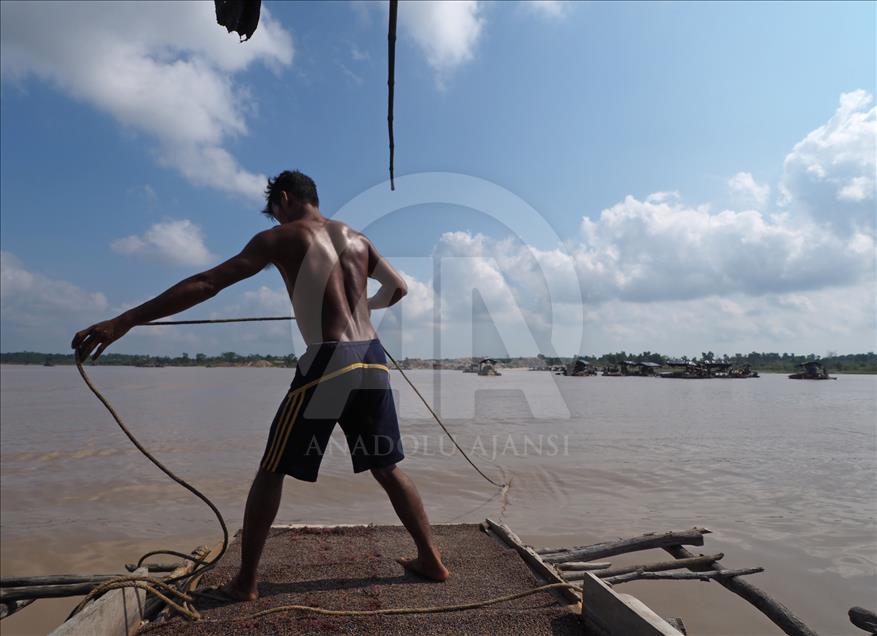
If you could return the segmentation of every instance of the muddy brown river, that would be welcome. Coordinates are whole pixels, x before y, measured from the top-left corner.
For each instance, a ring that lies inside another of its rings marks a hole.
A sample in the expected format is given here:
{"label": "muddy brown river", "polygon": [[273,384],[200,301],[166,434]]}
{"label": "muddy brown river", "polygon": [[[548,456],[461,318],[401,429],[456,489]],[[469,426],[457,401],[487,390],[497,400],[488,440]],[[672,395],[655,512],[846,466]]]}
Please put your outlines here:
{"label": "muddy brown river", "polygon": [[[396,371],[392,374],[408,457],[401,465],[416,481],[434,523],[500,518],[535,546],[578,544],[649,532],[703,526],[712,530],[700,551],[725,552],[724,564],[733,567],[763,566],[766,571],[749,579],[778,598],[820,634],[853,634],[845,613],[853,604],[877,609],[877,376],[841,375],[836,382],[801,382],[775,374],[747,380],[672,380],[637,378],[568,378],[521,370],[506,370],[501,377],[482,377],[450,371],[411,371],[410,378],[439,406],[452,432],[489,475],[513,481],[506,503],[458,454]],[[2,576],[74,573],[115,573],[147,550],[163,547],[188,552],[198,544],[216,544],[221,536],[208,508],[154,469],[130,444],[71,367],[0,367],[0,527]],[[143,442],[172,469],[199,486],[218,504],[232,529],[240,527],[245,496],[263,450],[270,420],[291,378],[290,370],[243,368],[96,368],[89,372]],[[354,475],[337,429],[316,485],[287,480],[278,521],[313,524],[395,522],[392,508],[369,474]],[[665,616],[682,616],[691,634],[780,634],[753,608],[713,582],[641,581],[623,586]],[[3,635],[45,633],[62,621],[74,603],[69,600],[40,601],[0,624]]]}

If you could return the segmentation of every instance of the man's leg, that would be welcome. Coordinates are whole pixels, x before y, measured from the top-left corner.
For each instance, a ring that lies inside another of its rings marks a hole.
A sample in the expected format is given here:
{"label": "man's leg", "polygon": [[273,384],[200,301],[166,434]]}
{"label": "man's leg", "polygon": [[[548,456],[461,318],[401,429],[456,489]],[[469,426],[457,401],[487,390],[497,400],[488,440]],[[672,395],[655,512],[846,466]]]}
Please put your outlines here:
{"label": "man's leg", "polygon": [[397,514],[405,528],[409,531],[417,547],[417,557],[413,559],[398,559],[399,563],[404,567],[434,580],[443,581],[448,578],[449,572],[442,563],[440,554],[433,542],[429,522],[419,494],[412,480],[394,464],[387,467],[372,469],[372,474],[386,491]]}
{"label": "man's leg", "polygon": [[252,484],[246,504],[241,540],[241,567],[234,579],[222,589],[225,593],[239,600],[254,600],[259,597],[256,578],[258,565],[270,528],[276,516],[281,499],[284,474],[269,472],[260,468]]}

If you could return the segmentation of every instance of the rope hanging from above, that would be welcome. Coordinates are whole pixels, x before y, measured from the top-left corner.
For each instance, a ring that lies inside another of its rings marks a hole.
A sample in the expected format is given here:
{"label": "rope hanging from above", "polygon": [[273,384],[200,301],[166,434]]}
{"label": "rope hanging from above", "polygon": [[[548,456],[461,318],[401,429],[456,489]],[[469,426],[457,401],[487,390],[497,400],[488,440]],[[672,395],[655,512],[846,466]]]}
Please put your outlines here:
{"label": "rope hanging from above", "polygon": [[388,46],[388,114],[387,119],[388,123],[389,145],[389,163],[390,185],[391,191],[395,190],[394,181],[394,124],[393,126],[394,115],[395,51],[398,0],[390,0],[389,7]]}

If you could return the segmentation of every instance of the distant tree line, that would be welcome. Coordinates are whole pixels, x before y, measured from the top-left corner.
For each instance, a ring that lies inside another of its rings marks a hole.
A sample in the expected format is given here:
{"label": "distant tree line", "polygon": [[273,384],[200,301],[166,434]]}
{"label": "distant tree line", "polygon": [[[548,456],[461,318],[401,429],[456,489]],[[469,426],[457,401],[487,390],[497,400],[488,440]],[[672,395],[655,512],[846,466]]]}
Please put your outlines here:
{"label": "distant tree line", "polygon": [[[637,353],[621,351],[597,356],[576,356],[596,366],[616,365],[625,361],[642,362],[651,362],[666,364],[672,361],[687,361],[722,362],[738,366],[750,365],[754,370],[766,372],[793,372],[804,362],[818,360],[831,372],[850,373],[877,373],[877,353],[873,352],[841,355],[833,354],[822,357],[812,354],[801,355],[788,353],[753,352],[746,354],[741,353],[718,355],[711,351],[702,352],[700,357],[691,358],[687,356],[675,357],[648,351]],[[547,366],[566,365],[573,361],[574,357],[558,357],[546,356],[539,354],[538,359]],[[499,358],[498,362],[513,363],[515,358],[507,359]]]}
{"label": "distant tree line", "polygon": [[[746,354],[718,355],[710,351],[702,352],[699,358],[675,357],[648,351],[637,353],[621,351],[597,356],[577,356],[597,366],[617,365],[624,361],[666,363],[673,361],[690,361],[723,362],[742,367],[749,364],[754,370],[768,372],[794,372],[804,361],[819,360],[830,372],[849,373],[877,373],[877,356],[874,352],[838,355],[834,354],[823,357],[813,354],[801,355],[786,353],[753,352]],[[245,356],[232,352],[226,352],[216,356],[210,356],[200,353],[191,356],[185,353],[175,357],[109,353],[103,355],[96,364],[106,366],[139,366],[143,367],[170,366],[192,367],[199,366],[257,366],[294,367],[298,358],[293,354],[283,356],[253,354]],[[32,352],[16,352],[12,353],[0,353],[0,363],[9,364],[52,365],[73,365],[73,354],[55,354]],[[565,365],[573,361],[573,357],[546,356],[541,354],[535,357],[495,358],[498,362],[511,366],[543,366]],[[443,359],[440,366],[447,367],[460,364],[463,359]],[[405,359],[409,363],[417,359]]]}
{"label": "distant tree line", "polygon": [[800,355],[788,353],[758,352],[717,355],[711,351],[702,352],[700,358],[691,358],[684,356],[677,358],[647,351],[639,354],[622,352],[607,354],[597,357],[585,357],[586,360],[597,365],[618,364],[626,360],[638,362],[653,362],[665,364],[671,361],[684,361],[721,362],[741,367],[749,364],[754,370],[768,372],[793,372],[800,364],[818,359],[829,371],[852,373],[877,373],[877,355],[873,352],[853,354],[833,355],[821,357],[814,354]]}
{"label": "distant tree line", "polygon": [[[196,353],[193,357],[186,353],[176,356],[156,356],[137,354],[106,353],[95,363],[102,366],[135,366],[146,367],[169,366],[184,367],[207,366],[265,366],[290,367],[294,367],[298,358],[293,354],[283,356],[254,354],[245,356],[232,352],[227,352],[214,356],[209,356],[203,353]],[[15,352],[13,353],[0,353],[0,363],[7,364],[70,365],[74,364],[73,354],[58,354],[31,352]]]}

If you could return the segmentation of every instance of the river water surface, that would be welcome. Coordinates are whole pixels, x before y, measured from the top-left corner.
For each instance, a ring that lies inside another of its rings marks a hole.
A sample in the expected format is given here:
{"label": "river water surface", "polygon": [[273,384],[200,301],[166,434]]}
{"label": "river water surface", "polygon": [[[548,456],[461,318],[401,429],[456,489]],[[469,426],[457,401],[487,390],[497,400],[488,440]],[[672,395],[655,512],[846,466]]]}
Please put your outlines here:
{"label": "river water surface", "polygon": [[[778,374],[745,380],[672,380],[637,378],[569,378],[511,369],[499,377],[423,370],[407,372],[427,397],[439,405],[450,429],[490,476],[513,480],[506,502],[455,451],[397,372],[392,372],[408,458],[401,464],[416,481],[434,523],[502,519],[535,546],[582,544],[643,533],[703,526],[712,529],[699,553],[725,552],[729,567],[764,566],[767,572],[750,577],[822,634],[852,634],[845,612],[854,604],[877,609],[877,376],[840,376],[836,382],[791,381]],[[118,572],[145,551],[162,547],[188,552],[198,544],[216,544],[221,536],[208,508],[157,471],[130,444],[71,367],[0,367],[2,576]],[[144,444],[173,470],[202,488],[218,504],[232,530],[240,527],[244,499],[261,455],[273,414],[291,379],[291,370],[244,368],[159,368],[96,367],[89,372]],[[278,522],[327,524],[397,522],[381,489],[367,474],[353,475],[338,429],[316,485],[287,480]],[[713,582],[642,581],[623,586],[665,616],[682,616],[691,634],[779,634],[751,607]],[[40,601],[0,624],[3,635],[44,633],[64,619],[71,601]],[[648,553],[637,560],[657,560],[661,555]]]}

